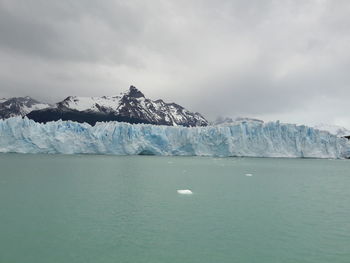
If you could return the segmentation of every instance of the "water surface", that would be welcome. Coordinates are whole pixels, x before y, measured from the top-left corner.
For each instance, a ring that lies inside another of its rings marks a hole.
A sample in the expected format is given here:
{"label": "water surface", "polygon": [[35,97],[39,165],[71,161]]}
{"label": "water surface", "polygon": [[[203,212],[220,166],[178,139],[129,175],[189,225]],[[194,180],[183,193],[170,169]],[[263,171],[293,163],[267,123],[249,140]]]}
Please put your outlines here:
{"label": "water surface", "polygon": [[[148,156],[38,155],[0,154],[0,262],[22,263],[101,262],[148,262],[152,263],[163,262],[255,262],[260,263],[283,262],[350,263],[350,162],[346,160],[238,158],[162,157]],[[178,195],[177,189],[191,189],[194,195]]]}

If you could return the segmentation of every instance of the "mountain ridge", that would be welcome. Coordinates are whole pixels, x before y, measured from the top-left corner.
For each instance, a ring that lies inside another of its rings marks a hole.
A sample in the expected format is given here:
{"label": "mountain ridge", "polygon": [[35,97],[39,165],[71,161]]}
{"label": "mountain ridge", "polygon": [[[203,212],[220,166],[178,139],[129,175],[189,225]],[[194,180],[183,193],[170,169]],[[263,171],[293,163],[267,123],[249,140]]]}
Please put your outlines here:
{"label": "mountain ridge", "polygon": [[336,125],[333,125],[322,123],[315,125],[314,128],[320,130],[327,131],[330,133],[339,137],[346,137],[346,138],[350,136],[350,130],[349,130],[344,127]]}
{"label": "mountain ridge", "polygon": [[207,126],[208,122],[199,112],[191,112],[176,103],[167,103],[160,99],[154,100],[146,98],[144,94],[134,86],[130,86],[129,90],[116,96],[86,97],[70,96],[58,103],[54,107],[43,109],[33,111],[26,115],[28,118],[38,122],[44,123],[61,119],[64,120],[70,120],[80,122],[86,122],[92,125],[102,121],[121,121],[131,123],[139,123],[160,125],[175,126],[179,125],[188,127],[199,126]]}
{"label": "mountain ridge", "polygon": [[50,107],[51,105],[46,103],[40,102],[28,96],[24,96],[26,97],[15,97],[7,99],[4,98],[0,99],[0,118],[4,119],[17,116],[22,116],[22,117],[26,115],[32,111]]}

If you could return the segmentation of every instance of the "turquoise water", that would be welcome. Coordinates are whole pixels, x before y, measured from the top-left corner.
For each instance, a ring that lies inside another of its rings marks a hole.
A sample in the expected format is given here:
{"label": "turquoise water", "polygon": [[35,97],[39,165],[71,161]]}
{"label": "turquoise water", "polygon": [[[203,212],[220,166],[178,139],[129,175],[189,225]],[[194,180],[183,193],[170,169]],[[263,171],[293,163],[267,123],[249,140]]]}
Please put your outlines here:
{"label": "turquoise water", "polygon": [[[109,262],[211,262],[256,262],[260,263],[283,262],[300,263],[305,262],[326,263],[350,262],[350,160],[232,158],[166,157],[142,156],[121,157],[109,156],[83,156],[0,154],[0,263]],[[188,196],[176,194],[178,189],[191,189],[193,194]]]}

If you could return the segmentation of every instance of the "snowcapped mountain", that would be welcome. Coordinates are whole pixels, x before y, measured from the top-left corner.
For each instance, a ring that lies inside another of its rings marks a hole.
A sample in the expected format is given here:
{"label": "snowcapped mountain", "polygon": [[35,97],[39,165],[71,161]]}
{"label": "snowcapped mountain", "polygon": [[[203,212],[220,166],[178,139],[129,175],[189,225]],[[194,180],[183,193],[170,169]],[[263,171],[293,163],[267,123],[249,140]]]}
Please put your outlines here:
{"label": "snowcapped mountain", "polygon": [[27,96],[25,97],[18,97],[7,99],[4,98],[0,99],[0,118],[7,118],[17,116],[24,116],[30,112],[34,110],[37,110],[45,108],[50,107],[50,105],[45,103],[42,103]]}
{"label": "snowcapped mountain", "polygon": [[251,122],[264,123],[264,121],[258,119],[245,117],[238,117],[234,119],[229,117],[218,117],[215,121],[211,122],[211,125],[215,125],[230,124],[234,124],[242,122]]}
{"label": "snowcapped mountain", "polygon": [[129,90],[117,96],[89,97],[81,97],[71,96],[62,101],[57,103],[55,107],[34,111],[28,114],[27,117],[35,121],[45,123],[49,121],[55,121],[60,119],[76,121],[81,123],[86,122],[92,125],[102,121],[119,121],[131,123],[140,123],[161,125],[176,126],[178,125],[191,127],[192,126],[204,126],[209,125],[207,121],[201,114],[191,112],[179,105],[174,103],[167,103],[162,100],[151,100],[145,97],[143,93],[132,85]]}
{"label": "snowcapped mountain", "polygon": [[350,130],[347,129],[343,127],[335,125],[325,124],[319,124],[315,126],[314,127],[314,128],[320,130],[327,131],[330,133],[339,137],[343,137],[350,136]]}

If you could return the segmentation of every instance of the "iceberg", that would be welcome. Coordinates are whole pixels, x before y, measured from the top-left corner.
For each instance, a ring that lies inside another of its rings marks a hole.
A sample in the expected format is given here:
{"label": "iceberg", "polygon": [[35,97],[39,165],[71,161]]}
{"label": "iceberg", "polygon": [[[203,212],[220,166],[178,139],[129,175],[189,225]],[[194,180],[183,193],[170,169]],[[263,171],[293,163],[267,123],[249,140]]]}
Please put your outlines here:
{"label": "iceberg", "polygon": [[119,122],[101,122],[92,127],[88,124],[69,121],[57,121],[44,124],[35,122],[27,118],[16,117],[0,120],[0,152],[70,154],[102,154],[125,155],[154,155],[207,156],[227,157],[234,156],[259,157],[299,157],[322,158],[346,158],[350,156],[350,145],[347,139],[337,137],[325,131],[322,131],[305,126],[275,122],[264,123],[251,121],[246,121],[202,127],[161,126],[144,124],[131,124]]}
{"label": "iceberg", "polygon": [[192,191],[188,189],[183,189],[185,190],[177,190],[177,193],[180,194],[189,195],[194,193]]}

